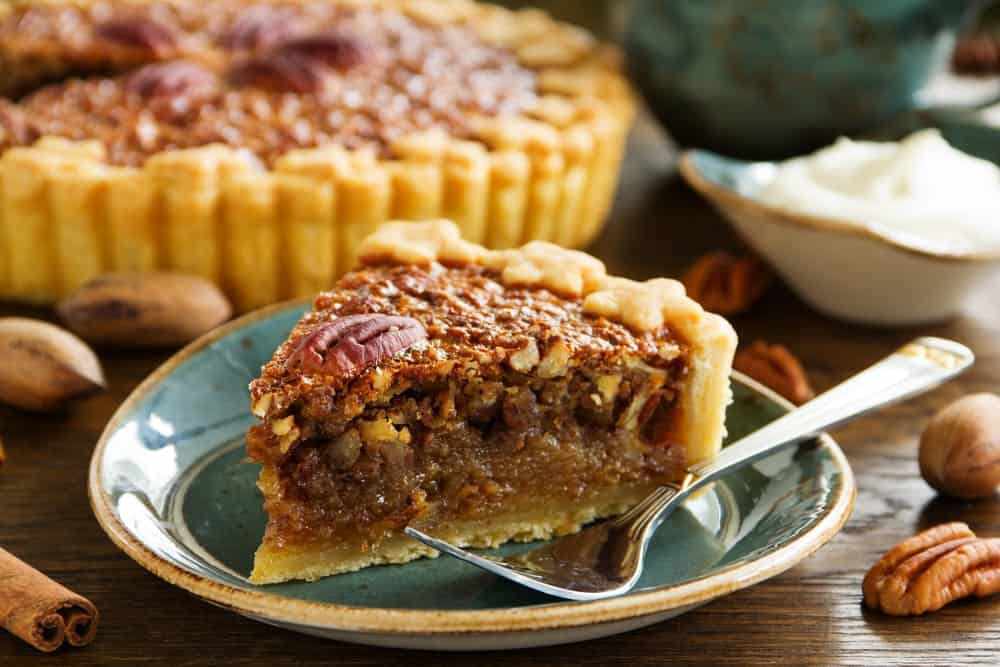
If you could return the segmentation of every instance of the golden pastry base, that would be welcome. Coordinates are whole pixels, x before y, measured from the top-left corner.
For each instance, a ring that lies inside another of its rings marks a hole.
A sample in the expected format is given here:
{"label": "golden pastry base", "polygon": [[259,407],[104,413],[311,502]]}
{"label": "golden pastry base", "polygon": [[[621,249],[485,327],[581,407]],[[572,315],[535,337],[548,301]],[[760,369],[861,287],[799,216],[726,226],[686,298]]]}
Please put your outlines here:
{"label": "golden pastry base", "polygon": [[[586,500],[552,502],[550,506],[513,509],[505,514],[479,519],[451,522],[430,530],[434,536],[463,547],[492,548],[513,540],[524,542],[577,532],[584,525],[596,519],[623,513],[652,491],[656,482],[603,490]],[[249,581],[258,584],[277,583],[293,579],[315,580],[325,576],[355,571],[374,565],[403,563],[423,557],[435,557],[438,552],[400,533],[393,533],[374,548],[364,549],[360,543],[352,540],[277,547],[266,539],[256,552],[254,568]]]}
{"label": "golden pastry base", "polygon": [[[0,297],[47,304],[60,299],[97,274],[109,271],[177,270],[203,276],[220,284],[240,311],[322,290],[354,265],[358,243],[383,221],[449,218],[458,222],[464,238],[496,248],[516,247],[530,240],[549,240],[565,246],[585,246],[599,230],[612,201],[634,103],[615,50],[593,43],[590,37],[535,10],[512,12],[472,2],[432,3],[436,21],[467,20],[491,42],[509,46],[536,75],[537,102],[521,116],[473,118],[472,137],[459,140],[437,131],[406,136],[391,146],[392,159],[381,159],[371,152],[330,147],[289,152],[268,170],[238,150],[219,145],[157,153],[141,169],[107,165],[102,144],[44,137],[33,146],[9,149],[0,158]],[[428,11],[428,4],[398,1],[408,12]]]}

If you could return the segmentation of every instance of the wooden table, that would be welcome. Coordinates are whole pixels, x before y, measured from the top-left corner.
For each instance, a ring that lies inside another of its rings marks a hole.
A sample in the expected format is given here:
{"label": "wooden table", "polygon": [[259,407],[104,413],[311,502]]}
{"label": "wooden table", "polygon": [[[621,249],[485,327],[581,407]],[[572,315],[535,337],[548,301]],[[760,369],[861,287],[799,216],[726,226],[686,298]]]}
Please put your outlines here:
{"label": "wooden table", "polygon": [[[319,664],[361,665],[451,662],[472,665],[519,661],[530,664],[627,665],[700,663],[719,665],[793,664],[995,664],[1000,654],[1000,599],[957,603],[926,618],[896,619],[862,610],[860,583],[866,569],[889,547],[919,528],[948,520],[965,520],[979,533],[1000,535],[1000,498],[971,503],[938,499],[917,474],[916,439],[930,415],[951,400],[971,391],[1000,391],[1000,299],[985,297],[972,305],[967,315],[947,324],[908,330],[882,330],[842,324],[814,313],[783,287],[775,287],[750,314],[733,321],[744,342],[758,338],[783,343],[800,356],[818,390],[834,385],[918,334],[949,336],[972,346],[980,360],[964,377],[923,397],[863,419],[835,433],[853,465],[859,486],[856,510],[842,533],[813,557],[776,578],[724,598],[684,616],[620,636],[568,646],[509,653],[481,654],[426,654],[333,643],[261,625],[202,602],[148,574],[110,543],[91,515],[86,494],[87,465],[93,445],[116,406],[168,353],[120,353],[103,355],[110,390],[59,417],[31,416],[0,407],[0,431],[10,459],[0,470],[0,544],[93,601],[101,609],[101,628],[96,642],[86,649],[66,650],[43,660],[28,646],[0,632],[0,665],[30,664],[125,665],[156,663],[175,665],[290,665]],[[611,270],[637,278],[678,274],[700,252],[739,244],[725,223],[675,176],[675,155],[651,121],[643,117],[636,130],[620,196],[610,224],[592,250],[606,260]],[[0,316],[25,314],[47,318],[48,312],[0,305]]]}

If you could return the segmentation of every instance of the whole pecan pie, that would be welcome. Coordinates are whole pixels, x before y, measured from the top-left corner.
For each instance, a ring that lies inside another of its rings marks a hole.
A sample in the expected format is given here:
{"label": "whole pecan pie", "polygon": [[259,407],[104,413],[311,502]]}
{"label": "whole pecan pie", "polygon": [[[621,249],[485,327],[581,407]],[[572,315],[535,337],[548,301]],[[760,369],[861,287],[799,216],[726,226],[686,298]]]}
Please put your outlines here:
{"label": "whole pecan pie", "polygon": [[595,43],[587,33],[553,20],[538,10],[513,11],[463,0],[38,0],[0,3],[0,295],[42,302],[60,298],[100,271],[168,268],[198,274],[221,283],[241,309],[326,288],[355,261],[359,241],[387,219],[454,218],[466,238],[499,249],[538,239],[579,246],[597,232],[612,197],[633,102],[613,49]]}
{"label": "whole pecan pie", "polygon": [[248,434],[248,455],[262,466],[259,482],[269,520],[251,579],[259,583],[316,578],[381,563],[399,563],[433,553],[401,532],[410,521],[453,543],[483,547],[571,532],[592,519],[623,512],[659,484],[683,478],[686,466],[715,457],[722,439],[736,335],[724,318],[704,312],[677,281],[661,279],[641,283],[607,276],[603,264],[589,255],[536,241],[514,250],[491,250],[462,240],[454,223],[387,223],[360,245],[361,266],[321,295],[250,387],[252,412],[263,421]]}

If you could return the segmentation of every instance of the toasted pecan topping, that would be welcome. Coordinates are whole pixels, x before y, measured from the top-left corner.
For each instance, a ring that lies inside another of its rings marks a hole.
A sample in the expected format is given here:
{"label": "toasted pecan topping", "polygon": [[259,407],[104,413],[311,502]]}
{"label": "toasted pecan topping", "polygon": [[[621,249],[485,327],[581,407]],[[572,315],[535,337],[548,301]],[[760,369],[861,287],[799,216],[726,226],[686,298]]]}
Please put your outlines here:
{"label": "toasted pecan topping", "polygon": [[217,79],[213,72],[196,63],[184,61],[175,61],[166,63],[157,63],[145,66],[130,75],[125,84],[128,91],[145,98],[166,97],[183,97],[192,99],[210,95],[217,90]]}
{"label": "toasted pecan topping", "polygon": [[323,33],[308,36],[289,41],[282,45],[281,52],[299,54],[335,69],[342,71],[361,64],[371,57],[371,47],[358,38],[336,31],[328,31]]}
{"label": "toasted pecan topping", "polygon": [[382,359],[390,357],[428,337],[423,325],[413,318],[375,314],[359,314],[342,317],[321,326],[303,340],[285,363],[286,367],[299,363],[306,371],[336,375],[344,375],[354,370],[374,365]]}
{"label": "toasted pecan topping", "polygon": [[129,47],[136,48],[148,51],[158,59],[169,55],[177,48],[178,38],[174,29],[147,16],[134,15],[114,17],[95,26],[95,35],[110,41]]}
{"label": "toasted pecan topping", "polygon": [[251,7],[240,13],[236,19],[220,37],[220,42],[224,47],[235,50],[259,50],[272,48],[288,40],[302,30],[301,19],[291,8],[261,5]]}
{"label": "toasted pecan topping", "polygon": [[231,82],[239,86],[255,87],[274,92],[314,93],[323,87],[325,76],[322,66],[316,61],[300,53],[279,51],[250,59],[234,66],[230,74]]}
{"label": "toasted pecan topping", "polygon": [[[393,147],[399,138],[435,128],[459,139],[475,136],[477,117],[522,113],[536,102],[536,73],[521,65],[513,49],[494,45],[469,26],[423,22],[392,6],[305,0],[301,2],[166,2],[154,0],[148,3],[96,3],[93,12],[48,4],[19,8],[0,23],[0,61],[14,64],[11,78],[0,75],[0,94],[25,95],[17,102],[29,118],[30,133],[2,132],[0,147],[27,145],[37,136],[56,136],[77,140],[93,139],[104,143],[110,164],[140,166],[156,152],[222,144],[248,150],[270,166],[292,150],[336,145],[351,150],[370,147],[383,157],[394,157]],[[177,105],[170,104],[171,92],[151,104],[145,96],[131,97],[124,69],[182,57],[228,75],[217,78],[217,94],[183,96]],[[54,63],[35,64],[38,53],[51,54]],[[73,77],[45,87],[40,84],[72,73]],[[23,22],[31,23],[25,31],[16,27]]]}

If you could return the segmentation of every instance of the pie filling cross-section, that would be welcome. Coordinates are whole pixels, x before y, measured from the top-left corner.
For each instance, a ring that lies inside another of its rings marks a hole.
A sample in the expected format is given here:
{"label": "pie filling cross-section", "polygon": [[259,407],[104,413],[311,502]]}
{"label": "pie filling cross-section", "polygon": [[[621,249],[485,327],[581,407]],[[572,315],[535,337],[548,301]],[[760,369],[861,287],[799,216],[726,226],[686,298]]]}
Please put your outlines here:
{"label": "pie filling cross-section", "polygon": [[687,466],[716,456],[723,435],[735,334],[725,319],[703,311],[676,281],[661,279],[641,283],[607,276],[601,261],[539,241],[508,251],[494,251],[463,241],[452,222],[387,223],[361,245],[362,266],[320,296],[251,386],[252,411],[263,421],[248,432],[248,454],[263,467],[259,481],[269,519],[251,579],[257,583],[317,578],[381,563],[399,563],[434,553],[401,533],[409,522],[459,545],[482,547],[573,532],[590,520],[623,512],[658,484],[681,479]]}

